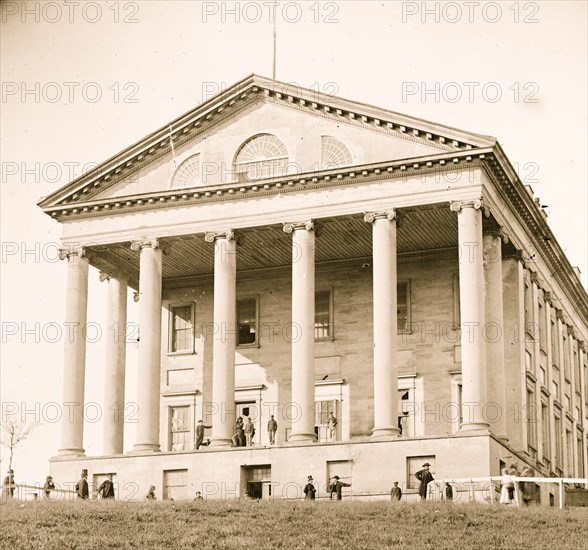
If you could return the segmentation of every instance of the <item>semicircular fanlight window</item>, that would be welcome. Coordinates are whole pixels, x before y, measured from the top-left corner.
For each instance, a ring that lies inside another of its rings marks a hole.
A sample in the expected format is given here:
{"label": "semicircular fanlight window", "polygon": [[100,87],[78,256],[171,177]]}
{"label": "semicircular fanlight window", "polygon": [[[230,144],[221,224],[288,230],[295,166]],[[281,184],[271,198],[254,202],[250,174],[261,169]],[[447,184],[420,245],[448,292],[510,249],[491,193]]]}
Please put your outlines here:
{"label": "semicircular fanlight window", "polygon": [[283,175],[285,167],[288,161],[288,154],[285,146],[277,137],[271,134],[258,134],[247,140],[239,149],[235,157],[234,164],[234,168],[239,181],[262,179],[279,176]]}
{"label": "semicircular fanlight window", "polygon": [[172,176],[171,184],[171,188],[190,187],[198,185],[201,183],[200,153],[191,156],[181,163]]}
{"label": "semicircular fanlight window", "polygon": [[321,163],[322,169],[332,169],[339,168],[343,166],[347,166],[352,164],[352,156],[348,148],[339,140],[331,136],[321,136]]}

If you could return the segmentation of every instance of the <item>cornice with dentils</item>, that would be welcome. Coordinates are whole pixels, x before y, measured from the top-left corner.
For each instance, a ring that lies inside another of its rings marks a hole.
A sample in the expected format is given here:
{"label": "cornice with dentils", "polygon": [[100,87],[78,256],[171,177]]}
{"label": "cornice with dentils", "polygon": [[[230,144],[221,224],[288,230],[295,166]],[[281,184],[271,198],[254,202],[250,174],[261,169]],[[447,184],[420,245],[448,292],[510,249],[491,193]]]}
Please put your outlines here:
{"label": "cornice with dentils", "polygon": [[522,226],[526,229],[532,245],[542,254],[551,272],[562,286],[571,302],[577,305],[577,310],[584,323],[588,325],[588,295],[548,224],[546,215],[535,199],[527,190],[498,142],[493,149],[493,155],[487,155],[487,165],[494,180],[496,189],[505,196],[505,202],[510,205],[510,213],[518,219]]}
{"label": "cornice with dentils", "polygon": [[255,101],[269,101],[360,126],[367,127],[413,141],[437,146],[441,149],[456,151],[491,146],[496,142],[495,138],[467,132],[439,124],[338,97],[321,94],[315,91],[255,75],[251,75],[220,93],[124,150],[50,195],[40,200],[38,204],[44,211],[48,207],[83,200],[85,196],[102,192],[158,158],[171,151],[171,140],[176,146],[198,135],[218,122],[225,119]]}

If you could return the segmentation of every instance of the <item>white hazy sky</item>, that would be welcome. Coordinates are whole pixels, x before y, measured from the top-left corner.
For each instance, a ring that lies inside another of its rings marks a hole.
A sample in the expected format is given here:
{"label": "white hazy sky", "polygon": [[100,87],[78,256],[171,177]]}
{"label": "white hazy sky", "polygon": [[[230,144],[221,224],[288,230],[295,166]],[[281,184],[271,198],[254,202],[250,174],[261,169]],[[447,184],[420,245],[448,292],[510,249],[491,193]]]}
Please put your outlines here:
{"label": "white hazy sky", "polygon": [[[2,359],[0,378],[3,407],[27,408],[29,421],[41,412],[41,427],[15,452],[16,481],[38,482],[47,474],[49,457],[56,454],[61,436],[52,403],[61,401],[63,341],[53,324],[64,326],[65,265],[55,259],[61,228],[35,205],[39,198],[67,184],[87,164],[100,162],[197,105],[208,96],[254,72],[272,76],[272,9],[269,2],[198,2],[180,1],[104,2],[3,2],[1,32],[2,121],[1,125]],[[508,2],[406,2],[396,1],[280,2],[277,8],[277,79],[498,138],[525,183],[529,183],[547,208],[550,225],[572,264],[581,268],[586,286],[587,262],[587,3],[582,1]],[[88,345],[86,400],[103,403],[103,339]],[[104,288],[95,271],[91,272],[89,318],[105,331]],[[101,453],[101,422],[86,423],[85,446],[89,455]],[[135,350],[128,351],[127,398],[133,400],[135,389]],[[126,446],[133,444],[130,425]],[[131,299],[130,321],[136,315]],[[3,453],[2,469],[9,461]]]}

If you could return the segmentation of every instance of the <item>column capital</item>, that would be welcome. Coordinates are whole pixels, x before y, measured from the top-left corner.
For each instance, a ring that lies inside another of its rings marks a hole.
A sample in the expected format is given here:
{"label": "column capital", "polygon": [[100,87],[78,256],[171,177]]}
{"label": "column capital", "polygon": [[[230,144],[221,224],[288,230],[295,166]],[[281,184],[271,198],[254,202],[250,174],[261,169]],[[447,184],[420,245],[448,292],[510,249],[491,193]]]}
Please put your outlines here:
{"label": "column capital", "polygon": [[110,271],[100,271],[99,274],[99,281],[101,282],[108,281],[111,279],[123,280],[123,278],[126,282],[126,278],[123,273],[119,271],[112,270]]}
{"label": "column capital", "polygon": [[459,212],[465,208],[470,208],[479,209],[483,208],[483,202],[481,198],[479,199],[475,199],[471,201],[452,201],[450,204],[450,209],[455,212]]}
{"label": "column capital", "polygon": [[229,241],[232,240],[237,240],[233,229],[229,229],[224,232],[209,232],[205,234],[205,241],[211,243],[218,239],[225,239]]}
{"label": "column capital", "polygon": [[283,222],[283,232],[290,234],[297,230],[303,229],[308,231],[315,230],[314,220],[310,219],[303,222]]}
{"label": "column capital", "polygon": [[161,248],[164,254],[168,254],[170,249],[169,245],[165,245],[158,239],[147,239],[145,240],[137,240],[131,242],[131,250],[138,251],[144,248],[150,248],[154,249]]}
{"label": "column capital", "polygon": [[76,256],[81,258],[84,257],[90,258],[88,252],[86,248],[82,246],[83,247],[77,247],[63,248],[59,249],[59,256],[58,256],[60,260],[65,260],[65,259],[69,260],[70,257],[74,257]]}
{"label": "column capital", "polygon": [[386,219],[390,221],[396,219],[396,209],[392,209],[382,212],[364,212],[364,221],[368,223],[373,223],[377,219]]}
{"label": "column capital", "polygon": [[544,300],[550,303],[551,305],[553,301],[553,297],[552,292],[544,290]]}

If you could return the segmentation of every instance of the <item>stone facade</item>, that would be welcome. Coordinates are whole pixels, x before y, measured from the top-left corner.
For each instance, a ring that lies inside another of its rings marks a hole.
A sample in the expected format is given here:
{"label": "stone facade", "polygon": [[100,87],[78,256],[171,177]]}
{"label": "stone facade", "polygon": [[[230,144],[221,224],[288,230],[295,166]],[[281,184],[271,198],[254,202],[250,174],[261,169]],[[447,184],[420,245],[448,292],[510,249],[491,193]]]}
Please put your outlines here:
{"label": "stone facade", "polygon": [[[308,473],[325,483],[334,474],[351,479],[353,496],[381,498],[395,479],[413,496],[412,475],[420,460],[433,462],[436,476],[452,478],[498,475],[503,462],[531,465],[538,474],[585,477],[588,470],[587,295],[549,228],[532,191],[521,184],[496,140],[341,99],[319,98],[307,89],[292,96],[281,83],[251,76],[136,144],[39,203],[42,208],[63,225],[63,258],[68,260],[66,322],[85,325],[89,266],[99,269],[108,287],[109,324],[126,325],[126,289],[135,289],[139,312],[138,427],[133,449],[126,454],[121,421],[104,424],[104,457],[85,457],[82,419],[64,423],[60,453],[50,463],[54,479],[74,480],[82,467],[99,477],[115,471],[122,498],[142,498],[153,483],[160,498],[188,498],[198,489],[211,498],[235,498],[250,490],[257,497],[298,498],[300,485]],[[80,333],[65,349],[64,402],[84,404],[85,345]],[[108,344],[104,376],[117,391],[104,397],[106,407],[124,402],[125,345],[119,339]],[[230,447],[236,416],[251,416],[256,430],[253,448]],[[195,449],[196,423],[202,419],[211,445]],[[272,413],[278,422],[276,446],[270,446],[266,427]],[[332,433],[327,424],[331,410],[339,421]]]}

